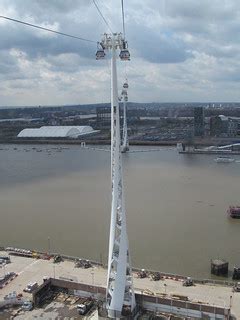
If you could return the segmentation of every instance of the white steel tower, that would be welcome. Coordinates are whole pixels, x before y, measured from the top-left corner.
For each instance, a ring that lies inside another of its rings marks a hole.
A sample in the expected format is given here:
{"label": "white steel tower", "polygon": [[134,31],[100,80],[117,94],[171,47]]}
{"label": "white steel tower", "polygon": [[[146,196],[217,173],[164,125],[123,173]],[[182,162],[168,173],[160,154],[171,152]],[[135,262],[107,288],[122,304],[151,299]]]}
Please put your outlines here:
{"label": "white steel tower", "polygon": [[128,84],[126,81],[123,86],[122,94],[121,94],[123,102],[123,130],[122,147],[122,152],[124,153],[129,150],[128,132],[127,131],[127,114],[126,107],[128,99],[128,94],[127,90],[128,88]]}
{"label": "white steel tower", "polygon": [[111,220],[110,227],[109,247],[108,266],[108,273],[106,297],[106,305],[108,312],[108,318],[120,319],[125,312],[131,313],[136,307],[133,283],[126,224],[126,219],[124,193],[122,174],[122,162],[121,145],[120,132],[119,109],[118,95],[117,78],[116,55],[118,50],[120,50],[120,60],[130,60],[130,55],[127,47],[127,43],[123,38],[121,33],[119,34],[105,34],[96,54],[96,59],[101,59],[105,57],[105,50],[110,50],[112,54],[111,65],[111,168],[112,190]]}

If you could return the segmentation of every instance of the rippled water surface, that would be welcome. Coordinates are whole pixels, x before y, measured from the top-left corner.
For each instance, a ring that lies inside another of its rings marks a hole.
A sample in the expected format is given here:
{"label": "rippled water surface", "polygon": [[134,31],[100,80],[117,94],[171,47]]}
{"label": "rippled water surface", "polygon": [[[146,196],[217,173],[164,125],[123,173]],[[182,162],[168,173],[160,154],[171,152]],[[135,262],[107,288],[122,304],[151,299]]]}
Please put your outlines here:
{"label": "rippled water surface", "polygon": [[[211,258],[221,257],[229,260],[231,269],[235,263],[240,265],[240,221],[228,219],[226,213],[228,206],[240,204],[239,196],[240,192],[240,163],[220,164],[213,161],[214,155],[179,155],[175,149],[165,148],[158,152],[140,152],[124,154],[124,181],[126,192],[126,202],[129,240],[133,265],[165,271],[201,277],[209,277]],[[59,151],[56,146],[30,146],[0,145],[0,245],[8,245],[47,250],[49,236],[52,251],[89,258],[106,261],[107,256],[110,215],[110,152],[84,150],[77,146],[70,146]],[[240,158],[235,156],[236,161]]]}

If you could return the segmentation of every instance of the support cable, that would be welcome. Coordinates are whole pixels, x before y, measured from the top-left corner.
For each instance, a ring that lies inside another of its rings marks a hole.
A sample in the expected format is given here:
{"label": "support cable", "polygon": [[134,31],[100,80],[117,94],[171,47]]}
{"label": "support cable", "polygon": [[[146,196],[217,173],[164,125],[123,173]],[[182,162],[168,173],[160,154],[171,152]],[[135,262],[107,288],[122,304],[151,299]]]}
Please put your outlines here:
{"label": "support cable", "polygon": [[34,24],[28,23],[23,21],[0,15],[0,18],[15,22],[28,26],[42,30],[54,33],[60,35],[72,38],[79,40],[88,42],[97,44],[97,41],[92,40],[76,36],[61,32],[57,31],[47,28],[39,26]]}
{"label": "support cable", "polygon": [[[125,19],[124,4],[124,0],[121,0],[122,17],[123,35],[123,39],[125,39],[126,34],[125,27]],[[124,70],[126,81],[127,79],[127,65],[125,60],[124,66]]]}
{"label": "support cable", "polygon": [[102,18],[105,23],[113,35],[112,27],[111,29],[111,27],[105,18],[96,2],[96,0],[92,0],[99,14]]}
{"label": "support cable", "polygon": [[125,22],[124,7],[124,2],[123,1],[125,0],[121,0],[122,13],[122,17],[123,31],[123,37],[125,40]]}

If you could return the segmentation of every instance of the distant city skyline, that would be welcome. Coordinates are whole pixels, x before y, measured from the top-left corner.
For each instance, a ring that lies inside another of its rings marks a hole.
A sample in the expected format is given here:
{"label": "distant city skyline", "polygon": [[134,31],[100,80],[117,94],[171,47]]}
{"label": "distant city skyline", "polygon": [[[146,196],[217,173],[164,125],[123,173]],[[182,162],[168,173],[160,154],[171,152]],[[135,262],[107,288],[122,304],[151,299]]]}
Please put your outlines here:
{"label": "distant city skyline", "polygon": [[[240,101],[240,58],[239,30],[240,18],[240,3],[235,0],[218,0],[197,2],[193,0],[134,0],[125,2],[126,32],[132,61],[126,67],[129,84],[129,101],[146,102],[154,101],[158,103],[167,102],[218,102]],[[95,60],[96,45],[90,43],[86,43],[56,35],[0,19],[0,106],[24,106],[104,103],[110,101],[110,78],[109,59],[98,64]],[[108,31],[92,2],[88,0],[49,1],[45,0],[0,0],[0,14],[78,36],[98,41],[103,33]],[[98,0],[98,4],[114,31],[122,31],[120,1]],[[119,90],[125,79],[125,64],[119,61]]]}

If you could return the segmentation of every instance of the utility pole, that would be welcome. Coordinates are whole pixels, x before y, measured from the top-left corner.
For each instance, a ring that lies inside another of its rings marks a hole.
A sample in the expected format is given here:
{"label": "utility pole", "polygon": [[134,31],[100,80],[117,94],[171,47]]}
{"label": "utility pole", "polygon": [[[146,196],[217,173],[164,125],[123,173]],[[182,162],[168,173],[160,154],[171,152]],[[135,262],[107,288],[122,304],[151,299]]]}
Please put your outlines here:
{"label": "utility pole", "polygon": [[127,42],[123,38],[121,33],[116,33],[112,34],[104,34],[103,38],[99,45],[96,55],[97,60],[105,58],[105,50],[110,51],[112,55],[111,64],[111,168],[112,190],[111,220],[110,225],[109,247],[108,264],[108,272],[106,296],[106,305],[108,313],[108,317],[115,319],[121,318],[123,309],[134,310],[136,306],[131,265],[129,251],[126,223],[125,203],[122,170],[122,162],[121,145],[120,130],[119,109],[116,60],[117,56],[117,51],[120,50],[119,56],[121,60],[130,60],[130,55],[127,46]]}

